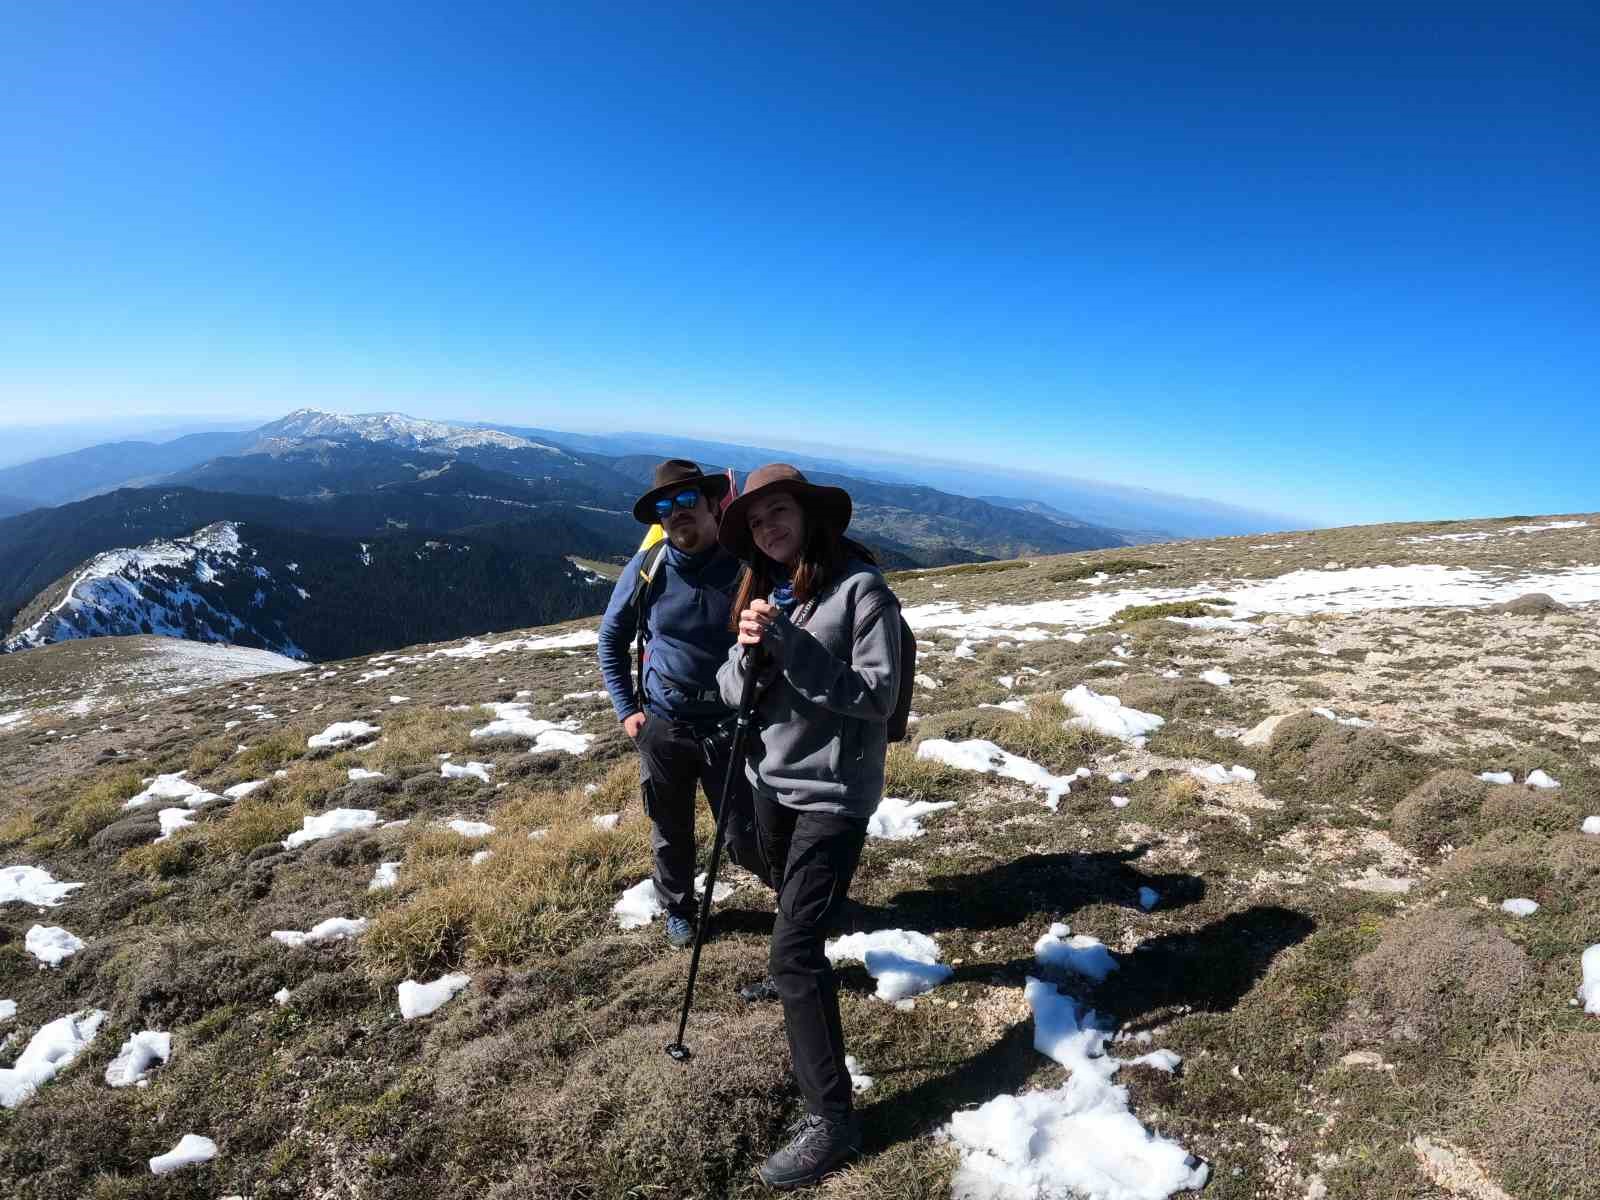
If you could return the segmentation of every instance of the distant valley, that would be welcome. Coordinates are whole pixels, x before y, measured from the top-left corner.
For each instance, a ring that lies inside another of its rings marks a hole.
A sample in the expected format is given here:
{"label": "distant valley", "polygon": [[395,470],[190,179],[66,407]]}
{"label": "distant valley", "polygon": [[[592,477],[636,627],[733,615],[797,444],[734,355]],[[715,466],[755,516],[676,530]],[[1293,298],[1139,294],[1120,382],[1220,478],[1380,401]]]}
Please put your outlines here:
{"label": "distant valley", "polygon": [[[512,431],[415,419],[392,413],[349,416],[306,409],[249,432],[194,434],[169,443],[116,442],[0,471],[0,494],[44,504],[0,521],[0,648],[13,652],[69,638],[142,632],[234,643],[318,659],[592,614],[602,609],[610,587],[571,563],[573,558],[621,564],[644,532],[629,512],[663,452],[608,455],[566,447],[533,430]],[[1126,545],[1130,539],[1113,529],[926,488],[813,471],[813,478],[847,487],[856,502],[852,529],[891,568],[923,567]],[[215,563],[200,532],[221,524],[233,528],[249,552]],[[272,589],[251,586],[255,558],[275,561]],[[318,576],[284,580],[281,565],[290,561]]]}

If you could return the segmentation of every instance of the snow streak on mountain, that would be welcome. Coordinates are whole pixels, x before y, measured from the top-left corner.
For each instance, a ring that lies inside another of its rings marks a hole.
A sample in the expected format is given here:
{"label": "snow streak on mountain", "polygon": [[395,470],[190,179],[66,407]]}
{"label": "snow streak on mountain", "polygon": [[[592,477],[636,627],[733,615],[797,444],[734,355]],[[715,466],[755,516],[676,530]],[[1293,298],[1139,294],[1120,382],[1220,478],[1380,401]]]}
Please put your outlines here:
{"label": "snow streak on mountain", "polygon": [[571,455],[558,448],[498,430],[412,418],[399,413],[337,414],[311,409],[299,409],[257,431],[258,439],[246,453],[275,453],[319,442],[343,442],[358,441],[381,444],[433,454],[446,455],[465,449],[490,449],[543,452],[571,461]]}
{"label": "snow streak on mountain", "polygon": [[[275,564],[273,570],[254,561],[258,553],[243,543],[237,523],[224,521],[209,525],[189,537],[154,541],[137,548],[111,550],[96,556],[65,586],[64,593],[51,607],[3,645],[7,652],[83,637],[152,634],[202,641],[253,645],[295,658],[308,657],[283,631],[279,622],[249,611],[266,607],[270,595],[281,603],[287,591],[305,602],[310,594],[291,581],[298,564]],[[243,616],[233,611],[224,593],[239,593],[239,582],[254,580]]]}

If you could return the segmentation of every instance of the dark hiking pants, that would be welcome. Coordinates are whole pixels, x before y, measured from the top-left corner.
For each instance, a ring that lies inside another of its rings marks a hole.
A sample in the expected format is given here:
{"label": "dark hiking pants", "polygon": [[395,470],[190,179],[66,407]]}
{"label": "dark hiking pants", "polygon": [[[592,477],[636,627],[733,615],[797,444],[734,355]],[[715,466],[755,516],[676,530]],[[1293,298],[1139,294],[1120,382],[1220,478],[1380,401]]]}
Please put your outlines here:
{"label": "dark hiking pants", "polygon": [[865,841],[867,821],[846,816],[789,809],[757,790],[753,797],[757,829],[778,890],[777,912],[770,952],[770,971],[781,997],[794,1072],[810,1112],[839,1122],[852,1111],[852,1086],[846,1062],[835,975],[824,953],[824,943],[844,902]]}
{"label": "dark hiking pants", "polygon": [[[641,758],[641,787],[645,811],[652,823],[652,845],[655,869],[653,878],[658,897],[670,915],[693,918],[697,910],[693,890],[695,870],[695,804],[697,783],[703,788],[714,814],[720,814],[730,746],[730,734],[715,721],[680,721],[650,713],[635,739]],[[767,881],[768,875],[755,838],[748,782],[741,766],[734,771],[733,800],[725,847],[728,858]]]}

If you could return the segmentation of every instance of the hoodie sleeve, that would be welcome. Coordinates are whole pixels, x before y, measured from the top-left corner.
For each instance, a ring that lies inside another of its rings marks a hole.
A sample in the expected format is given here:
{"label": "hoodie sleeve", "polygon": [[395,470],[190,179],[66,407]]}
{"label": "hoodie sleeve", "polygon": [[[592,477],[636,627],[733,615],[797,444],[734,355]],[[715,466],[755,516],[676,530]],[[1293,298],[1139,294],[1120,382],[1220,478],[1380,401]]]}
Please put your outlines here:
{"label": "hoodie sleeve", "polygon": [[809,702],[839,714],[873,722],[888,722],[897,697],[900,644],[897,603],[892,599],[867,595],[862,600],[880,600],[855,621],[851,659],[848,664],[833,656],[813,635],[783,615],[773,622],[766,640],[788,683]]}
{"label": "hoodie sleeve", "polygon": [[641,711],[642,703],[636,692],[633,673],[632,646],[638,627],[638,614],[632,603],[632,595],[645,552],[641,551],[631,558],[618,580],[601,621],[598,637],[597,655],[604,683],[619,720]]}

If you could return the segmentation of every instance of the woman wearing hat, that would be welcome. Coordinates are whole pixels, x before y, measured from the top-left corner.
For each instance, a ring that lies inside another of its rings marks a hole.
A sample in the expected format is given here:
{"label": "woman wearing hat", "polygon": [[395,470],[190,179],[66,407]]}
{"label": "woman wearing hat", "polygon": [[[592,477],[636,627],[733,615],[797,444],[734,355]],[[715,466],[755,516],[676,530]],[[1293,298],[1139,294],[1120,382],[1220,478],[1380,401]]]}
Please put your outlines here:
{"label": "woman wearing hat", "polygon": [[746,771],[752,786],[757,830],[779,899],[770,955],[771,987],[782,1000],[794,1070],[808,1108],[790,1143],[767,1159],[760,1172],[769,1185],[786,1189],[814,1183],[859,1150],[860,1132],[852,1107],[835,978],[824,952],[824,939],[846,895],[865,840],[867,820],[882,798],[889,718],[896,702],[900,644],[899,604],[866,548],[843,536],[851,515],[851,500],[843,489],[813,485],[793,466],[772,463],[750,474],[744,493],[725,511],[718,540],[746,563],[733,608],[738,641],[717,676],[725,700],[738,702],[748,668],[758,671],[757,742],[748,752]]}

